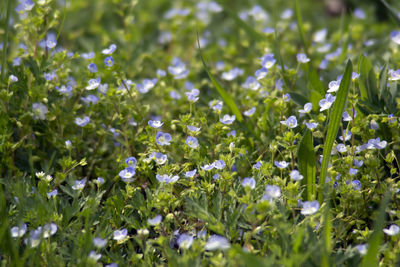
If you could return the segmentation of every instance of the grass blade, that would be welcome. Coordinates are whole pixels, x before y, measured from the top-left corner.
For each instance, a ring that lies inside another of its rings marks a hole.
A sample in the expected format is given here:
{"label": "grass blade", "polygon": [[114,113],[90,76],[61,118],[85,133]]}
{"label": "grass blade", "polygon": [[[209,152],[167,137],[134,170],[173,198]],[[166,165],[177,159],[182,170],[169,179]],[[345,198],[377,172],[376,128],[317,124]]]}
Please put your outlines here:
{"label": "grass blade", "polygon": [[226,13],[228,13],[234,20],[237,26],[243,29],[245,32],[247,34],[253,39],[257,41],[261,41],[266,40],[266,36],[263,34],[258,32],[251,26],[240,18],[232,9],[228,7],[226,3],[220,3],[223,7]]}
{"label": "grass blade", "polygon": [[316,192],[316,188],[315,179],[316,174],[315,155],[311,131],[307,129],[299,145],[298,150],[298,159],[299,169],[300,173],[304,176],[303,180],[306,185],[306,189],[307,201],[311,201],[315,199]]}
{"label": "grass blade", "polygon": [[243,117],[233,99],[222,87],[214,77],[210,71],[202,55],[202,53],[198,38],[197,37],[199,52],[203,65],[203,66],[207,73],[212,83],[213,84],[223,100],[224,103],[230,108],[231,112],[235,115],[237,120],[241,123],[243,121]]}
{"label": "grass blade", "polygon": [[300,8],[298,1],[299,0],[295,0],[295,11],[297,22],[298,29],[300,37],[303,47],[305,53],[309,58],[308,47],[305,37],[305,33],[303,24],[302,19]]}
{"label": "grass blade", "polygon": [[323,200],[323,195],[325,180],[326,176],[332,148],[335,139],[338,131],[340,122],[347,98],[350,85],[352,77],[352,63],[350,59],[346,66],[346,68],[335,100],[329,120],[327,133],[323,151],[323,158],[320,175],[319,186],[319,194],[318,198],[321,203]]}
{"label": "grass blade", "polygon": [[381,0],[381,1],[383,4],[387,9],[393,18],[400,27],[400,18],[398,16],[398,12],[395,11],[385,0]]}
{"label": "grass blade", "polygon": [[378,212],[377,217],[374,222],[374,231],[371,236],[368,243],[368,251],[363,259],[362,264],[363,267],[374,267],[378,266],[378,262],[379,246],[382,240],[383,236],[383,229],[385,221],[385,211],[389,204],[390,198],[390,191],[387,191],[384,196],[380,205]]}
{"label": "grass blade", "polygon": [[359,64],[359,68],[360,78],[359,76],[361,95],[364,101],[367,97],[369,102],[375,105],[378,105],[379,93],[378,89],[377,84],[376,76],[373,70],[372,65],[369,59],[364,56],[361,56]]}
{"label": "grass blade", "polygon": [[9,28],[9,24],[11,9],[11,5],[10,0],[7,0],[7,7],[5,29],[5,33],[3,43],[3,52],[1,66],[1,81],[5,82],[6,83],[5,79],[6,71],[6,66],[7,50],[8,38]]}

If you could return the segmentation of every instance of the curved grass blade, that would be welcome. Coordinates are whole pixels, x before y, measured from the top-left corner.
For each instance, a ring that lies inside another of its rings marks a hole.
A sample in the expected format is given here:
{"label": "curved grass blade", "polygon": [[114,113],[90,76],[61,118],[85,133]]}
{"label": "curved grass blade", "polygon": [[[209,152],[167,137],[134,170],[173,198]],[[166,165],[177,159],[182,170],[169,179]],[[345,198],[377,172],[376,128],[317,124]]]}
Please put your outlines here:
{"label": "curved grass blade", "polygon": [[378,212],[377,217],[374,222],[374,231],[371,236],[368,243],[368,252],[364,257],[362,263],[362,267],[374,267],[378,266],[378,262],[379,246],[382,240],[383,236],[383,229],[385,221],[385,211],[389,204],[390,196],[390,191],[388,190],[385,194],[380,205]]}
{"label": "curved grass blade", "polygon": [[316,173],[315,154],[313,145],[313,141],[311,131],[307,129],[299,145],[298,150],[298,159],[299,169],[300,173],[304,176],[303,182],[306,186],[306,190],[307,200],[310,201],[314,200],[316,195],[316,186],[315,179]]}
{"label": "curved grass blade", "polygon": [[308,47],[305,37],[305,33],[303,24],[302,19],[300,8],[298,1],[299,0],[295,0],[295,11],[297,22],[298,29],[300,37],[303,47],[305,53],[309,58]]}
{"label": "curved grass blade", "polygon": [[323,158],[320,175],[319,186],[319,192],[318,199],[321,203],[323,200],[323,194],[325,181],[332,148],[335,139],[338,131],[340,122],[347,98],[352,76],[352,63],[350,59],[347,63],[345,71],[333,106],[331,115],[329,119],[328,128],[323,153]]}
{"label": "curved grass blade", "polygon": [[398,12],[395,11],[385,0],[381,0],[381,1],[383,4],[387,9],[393,18],[400,27],[400,18],[398,16]]}
{"label": "curved grass blade", "polygon": [[230,109],[235,116],[238,121],[241,122],[243,121],[243,117],[233,99],[222,87],[214,77],[210,71],[202,55],[201,47],[200,47],[198,35],[197,37],[199,52],[203,65],[203,66],[207,73],[212,83],[213,84],[223,100],[223,101]]}

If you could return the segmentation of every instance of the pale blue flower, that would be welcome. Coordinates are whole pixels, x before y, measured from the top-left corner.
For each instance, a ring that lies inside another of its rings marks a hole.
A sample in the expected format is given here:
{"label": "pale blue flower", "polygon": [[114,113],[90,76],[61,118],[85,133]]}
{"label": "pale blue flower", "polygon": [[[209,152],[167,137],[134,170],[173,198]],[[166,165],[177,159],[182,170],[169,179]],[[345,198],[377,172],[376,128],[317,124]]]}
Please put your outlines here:
{"label": "pale blue flower", "polygon": [[111,55],[117,48],[118,47],[114,44],[112,44],[107,48],[102,50],[102,53],[107,55]]}
{"label": "pale blue flower", "polygon": [[86,90],[93,90],[99,87],[101,80],[99,76],[98,78],[92,79],[91,78],[88,82],[88,86],[86,86]]}
{"label": "pale blue flower", "polygon": [[243,88],[248,89],[255,91],[261,88],[261,85],[255,77],[251,76],[250,75],[242,85]]}
{"label": "pale blue flower", "polygon": [[188,171],[185,173],[185,177],[189,178],[193,178],[197,171],[197,169],[195,169],[191,171]]}
{"label": "pale blue flower", "polygon": [[260,169],[262,167],[262,163],[259,161],[257,162],[253,165],[254,170],[255,169]]}
{"label": "pale blue flower", "polygon": [[182,249],[188,249],[190,248],[192,244],[194,239],[192,235],[184,234],[180,234],[177,240],[177,242],[178,246]]}
{"label": "pale blue flower", "polygon": [[221,118],[220,117],[220,122],[224,124],[228,125],[232,124],[235,120],[236,119],[235,115],[230,116],[230,115],[227,114],[225,115]]}
{"label": "pale blue flower", "polygon": [[290,173],[290,175],[291,179],[295,181],[299,181],[303,179],[303,174],[302,176],[298,170],[292,170]]}
{"label": "pale blue flower", "polygon": [[155,152],[157,153],[152,153],[154,154],[154,158],[155,162],[159,165],[161,165],[165,164],[168,158],[167,155],[164,154],[159,152]]}
{"label": "pale blue flower", "polygon": [[256,185],[256,182],[254,178],[250,177],[247,177],[243,179],[242,184],[243,187],[249,187],[250,189],[254,189]]}
{"label": "pale blue flower", "polygon": [[313,105],[312,107],[312,103],[306,103],[304,106],[304,108],[299,110],[299,113],[309,113],[312,109]]}
{"label": "pale blue flower", "polygon": [[283,101],[285,102],[289,102],[291,99],[291,97],[289,93],[285,94],[283,96]]}
{"label": "pale blue flower", "polygon": [[15,10],[18,12],[23,12],[32,10],[35,4],[34,3],[32,0],[18,0],[19,4],[16,8]]}
{"label": "pale blue flower", "polygon": [[285,120],[284,121],[280,121],[280,123],[285,125],[292,129],[297,127],[298,126],[296,117],[292,115],[293,116],[291,116]]}
{"label": "pale blue flower", "polygon": [[262,32],[268,34],[273,34],[275,31],[275,29],[271,27],[267,27],[263,29]]}
{"label": "pale blue flower", "polygon": [[281,19],[289,19],[293,16],[293,12],[294,13],[292,9],[286,9],[282,12],[281,17]]}
{"label": "pale blue flower", "polygon": [[195,149],[199,146],[198,141],[196,137],[188,136],[185,142],[186,142],[187,145],[192,148]]}
{"label": "pale blue flower", "polygon": [[112,56],[109,56],[105,58],[104,62],[107,67],[112,67],[114,65],[114,61]]}
{"label": "pale blue flower", "polygon": [[137,163],[137,161],[135,157],[129,157],[125,159],[125,161],[128,167],[132,167],[135,168]]}
{"label": "pale blue flower", "polygon": [[212,178],[215,180],[219,180],[220,176],[217,172],[216,174],[214,174]]}
{"label": "pale blue flower", "polygon": [[209,171],[213,169],[214,168],[214,164],[206,164],[203,166],[201,166],[202,169],[206,171]]}
{"label": "pale blue flower", "polygon": [[65,85],[61,85],[61,87],[56,86],[56,90],[61,94],[72,95],[72,86],[68,85],[67,86]]}
{"label": "pale blue flower", "polygon": [[264,68],[268,69],[272,67],[275,64],[276,60],[274,57],[275,56],[271,53],[268,53],[264,55],[261,59],[261,64]]}
{"label": "pale blue flower", "polygon": [[204,246],[205,250],[215,250],[219,249],[224,250],[229,249],[231,245],[230,244],[228,240],[224,237],[217,235],[211,235]]}
{"label": "pale blue flower", "polygon": [[168,67],[168,72],[174,76],[174,79],[181,79],[186,78],[189,73],[190,72],[186,69],[186,65],[178,58],[176,57],[172,60],[172,64]]}
{"label": "pale blue flower", "polygon": [[400,45],[400,31],[392,31],[391,34],[391,40],[397,44]]}
{"label": "pale blue flower", "polygon": [[98,177],[95,181],[94,179],[94,184],[95,182],[98,186],[103,184],[105,182],[104,178],[100,177]]}
{"label": "pale blue flower", "polygon": [[10,83],[17,82],[18,81],[18,77],[17,77],[12,74],[9,76],[9,81]]}
{"label": "pale blue flower", "polygon": [[92,73],[96,73],[98,70],[97,65],[94,63],[90,63],[88,66],[88,70]]}
{"label": "pale blue flower", "polygon": [[358,173],[358,169],[352,168],[350,168],[349,171],[350,176],[353,176],[357,174]]}
{"label": "pale blue flower", "polygon": [[366,14],[365,13],[362,9],[358,8],[357,7],[354,11],[354,16],[359,19],[364,19],[366,18]]}
{"label": "pale blue flower", "polygon": [[59,190],[55,189],[54,190],[47,193],[46,194],[48,198],[55,197],[57,196],[58,192],[58,191]]}
{"label": "pale blue flower", "polygon": [[98,97],[94,95],[91,94],[86,97],[81,97],[81,99],[84,103],[88,105],[92,104],[96,104],[99,100],[99,97]]}
{"label": "pale blue flower", "polygon": [[330,108],[335,100],[336,98],[337,97],[330,94],[326,94],[324,99],[319,100],[320,112]]}
{"label": "pale blue flower", "polygon": [[156,174],[156,179],[161,183],[165,183],[167,184],[171,183],[175,183],[179,178],[179,176],[175,175],[175,176],[164,174],[162,175]]}
{"label": "pale blue flower", "polygon": [[45,38],[45,43],[46,47],[51,49],[55,47],[57,44],[57,39],[55,34],[53,33],[48,33],[46,39]]}
{"label": "pale blue flower", "polygon": [[172,136],[168,133],[164,133],[160,131],[156,133],[156,142],[157,144],[162,146],[166,145],[170,145],[171,139],[172,141]]}
{"label": "pale blue flower", "polygon": [[235,79],[239,76],[240,76],[245,72],[241,69],[236,67],[231,70],[226,72],[223,72],[221,78],[224,80],[231,81]]}
{"label": "pale blue flower", "polygon": [[107,240],[106,239],[98,238],[100,237],[95,237],[92,241],[93,245],[98,248],[102,248],[107,244]]}
{"label": "pale blue flower", "polygon": [[86,181],[85,177],[84,179],[78,180],[77,179],[74,183],[74,185],[72,185],[72,189],[77,190],[81,190],[85,187]]}
{"label": "pale blue flower", "polygon": [[355,247],[360,254],[362,255],[366,255],[368,250],[368,244],[359,244],[361,245],[356,245]]}
{"label": "pale blue flower", "polygon": [[388,74],[389,74],[390,77],[387,79],[390,81],[395,81],[400,80],[400,69],[396,69],[398,70],[389,70]]}
{"label": "pale blue flower", "polygon": [[154,88],[154,87],[159,79],[155,78],[153,79],[144,79],[141,84],[136,84],[136,87],[139,92],[144,94],[145,93],[149,92],[150,89]]}
{"label": "pale blue flower", "polygon": [[255,113],[256,109],[257,108],[253,107],[252,108],[243,112],[244,115],[249,117],[253,115]]}
{"label": "pale blue flower", "polygon": [[307,56],[306,54],[302,53],[298,53],[296,57],[297,57],[297,61],[300,63],[306,63],[310,61],[310,60]]}
{"label": "pale blue flower", "polygon": [[341,153],[343,153],[347,152],[347,148],[346,145],[341,143],[342,144],[338,144],[336,147],[336,150]]}
{"label": "pale blue flower", "polygon": [[115,230],[113,234],[113,239],[117,241],[120,241],[126,238],[128,233],[127,229],[125,228],[120,230]]}
{"label": "pale blue flower", "polygon": [[331,81],[328,85],[329,89],[326,91],[329,93],[337,92],[339,89],[341,81],[337,80],[333,80],[335,81]]}
{"label": "pale blue flower", "polygon": [[48,73],[44,73],[43,75],[46,81],[52,81],[55,77],[56,79],[56,75],[54,70],[53,72]]}
{"label": "pale blue flower", "polygon": [[280,169],[283,169],[289,166],[289,163],[285,161],[274,161],[274,165]]}
{"label": "pale blue flower", "polygon": [[217,111],[221,111],[222,110],[223,102],[219,100],[213,100],[209,102],[209,107],[213,109],[213,110],[217,112]]}
{"label": "pale blue flower", "polygon": [[89,259],[94,261],[98,261],[102,256],[99,252],[99,254],[92,250],[92,252],[91,250],[88,256]]}
{"label": "pale blue flower", "polygon": [[388,227],[390,228],[387,228],[383,229],[383,232],[388,235],[390,236],[394,236],[399,234],[400,232],[400,227],[398,225],[394,224],[393,224]]}
{"label": "pale blue flower", "polygon": [[90,118],[87,116],[82,117],[84,118],[77,117],[75,120],[75,124],[81,127],[83,127],[87,125],[90,121]]}
{"label": "pale blue flower", "polygon": [[124,169],[119,172],[119,175],[123,181],[127,183],[135,181],[134,180],[134,178],[132,178],[136,173],[135,168],[130,166]]}
{"label": "pale blue flower", "polygon": [[187,98],[190,102],[197,102],[199,100],[199,96],[198,98],[200,91],[197,89],[193,89],[189,92],[184,93],[186,94]]}
{"label": "pale blue flower", "polygon": [[265,189],[265,193],[261,199],[263,200],[272,201],[275,199],[280,197],[281,195],[281,190],[279,186],[273,185],[267,185]]}
{"label": "pale blue flower", "polygon": [[389,123],[393,123],[396,122],[396,119],[393,114],[389,114],[388,117],[388,121]]}
{"label": "pale blue flower", "polygon": [[157,69],[157,73],[156,71],[157,76],[161,77],[165,77],[166,75],[166,71],[159,69]]}
{"label": "pale blue flower", "polygon": [[320,30],[315,32],[313,35],[313,41],[317,43],[323,43],[325,41],[328,31],[326,28],[324,28]]}
{"label": "pale blue flower", "polygon": [[201,128],[199,127],[198,127],[187,125],[187,129],[190,131],[194,133],[198,133],[199,132]]}
{"label": "pale blue flower", "polygon": [[342,114],[342,120],[345,121],[352,121],[352,117],[349,115],[347,111],[344,111]]}
{"label": "pale blue flower", "polygon": [[92,51],[88,53],[82,53],[81,56],[82,58],[87,59],[92,59],[95,55],[96,54]]}
{"label": "pale blue flower", "polygon": [[162,220],[162,216],[161,215],[157,215],[153,218],[151,218],[147,220],[148,223],[153,226],[158,225],[160,223],[161,223]]}
{"label": "pale blue flower", "polygon": [[48,109],[47,106],[41,103],[37,103],[37,102],[32,104],[32,108],[34,115],[34,119],[46,120],[46,114],[48,113]]}
{"label": "pale blue flower", "polygon": [[311,130],[315,129],[318,125],[318,123],[312,122],[307,122],[305,123],[307,127],[307,128]]}
{"label": "pale blue flower", "polygon": [[363,164],[364,162],[362,160],[354,159],[353,163],[356,167],[360,168]]}
{"label": "pale blue flower", "polygon": [[158,120],[149,120],[148,123],[148,125],[154,128],[160,128],[164,123]]}
{"label": "pale blue flower", "polygon": [[346,131],[344,139],[342,135],[340,136],[339,137],[340,140],[343,141],[349,141],[351,139],[352,135],[353,134],[349,131],[350,130]]}
{"label": "pale blue flower", "polygon": [[11,237],[15,238],[20,237],[21,237],[26,233],[27,229],[27,225],[24,223],[20,224],[19,226],[15,226],[10,229],[11,235]]}
{"label": "pale blue flower", "polygon": [[225,162],[222,160],[218,160],[214,162],[213,165],[215,169],[221,170],[225,168],[226,166]]}
{"label": "pale blue flower", "polygon": [[301,214],[306,215],[311,215],[315,213],[319,210],[320,205],[318,201],[306,201],[302,203],[302,205]]}
{"label": "pale blue flower", "polygon": [[170,97],[173,99],[177,100],[181,99],[181,96],[177,91],[173,90],[170,92]]}
{"label": "pale blue flower", "polygon": [[261,80],[261,79],[265,78],[268,73],[268,69],[263,67],[263,68],[260,69],[255,72],[255,75],[257,80]]}

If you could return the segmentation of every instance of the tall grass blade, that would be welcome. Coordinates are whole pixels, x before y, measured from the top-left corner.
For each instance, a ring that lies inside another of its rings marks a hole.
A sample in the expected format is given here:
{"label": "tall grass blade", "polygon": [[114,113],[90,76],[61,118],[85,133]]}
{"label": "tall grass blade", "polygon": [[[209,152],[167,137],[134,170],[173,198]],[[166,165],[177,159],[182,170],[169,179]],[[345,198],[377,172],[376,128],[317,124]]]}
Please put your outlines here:
{"label": "tall grass blade", "polygon": [[323,195],[324,187],[330,156],[334,141],[336,137],[344,108],[345,106],[352,77],[352,63],[350,59],[346,66],[346,67],[335,101],[333,105],[332,112],[329,119],[328,128],[325,142],[323,152],[323,158],[320,175],[319,186],[319,194],[318,199],[321,203],[323,200]]}
{"label": "tall grass blade", "polygon": [[299,145],[298,150],[298,159],[299,169],[300,173],[304,176],[303,182],[306,186],[306,190],[307,200],[310,201],[314,200],[316,195],[316,181],[315,183],[316,172],[315,155],[312,136],[311,131],[307,129]]}
{"label": "tall grass blade", "polygon": [[380,246],[383,236],[383,229],[385,221],[385,211],[389,204],[390,200],[390,191],[388,190],[385,194],[380,205],[378,212],[377,217],[374,222],[374,231],[371,236],[368,243],[368,252],[364,257],[362,263],[362,267],[374,267],[378,266],[379,244]]}
{"label": "tall grass blade", "polygon": [[238,121],[241,122],[243,121],[243,117],[233,99],[222,87],[214,77],[210,71],[203,57],[201,49],[199,42],[199,40],[197,37],[199,52],[203,65],[203,66],[207,73],[212,83],[213,84],[223,100],[223,101],[230,109],[235,116]]}
{"label": "tall grass blade", "polygon": [[395,11],[385,0],[381,0],[381,1],[383,4],[387,9],[393,18],[400,27],[400,18],[398,16],[398,12]]}
{"label": "tall grass blade", "polygon": [[309,56],[308,49],[308,45],[305,38],[305,34],[304,27],[303,25],[301,12],[298,0],[295,0],[295,11],[297,22],[298,29],[300,37],[303,47],[304,51],[307,56]]}
{"label": "tall grass blade", "polygon": [[9,28],[9,24],[11,9],[11,5],[10,0],[7,0],[7,8],[5,26],[5,33],[3,43],[3,52],[1,64],[1,81],[5,83],[6,67],[7,50],[8,38]]}

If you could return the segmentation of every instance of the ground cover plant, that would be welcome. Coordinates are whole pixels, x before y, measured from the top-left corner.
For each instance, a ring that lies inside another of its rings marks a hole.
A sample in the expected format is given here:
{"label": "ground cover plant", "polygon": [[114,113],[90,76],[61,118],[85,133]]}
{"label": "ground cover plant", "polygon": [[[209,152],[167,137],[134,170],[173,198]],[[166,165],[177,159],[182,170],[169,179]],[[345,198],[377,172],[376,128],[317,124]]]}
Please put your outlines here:
{"label": "ground cover plant", "polygon": [[400,6],[396,1],[348,1],[335,13],[322,1],[287,1],[95,0],[91,1],[7,0],[0,3],[1,68],[0,93],[0,260],[2,266],[348,266],[396,266],[400,264],[399,98]]}

